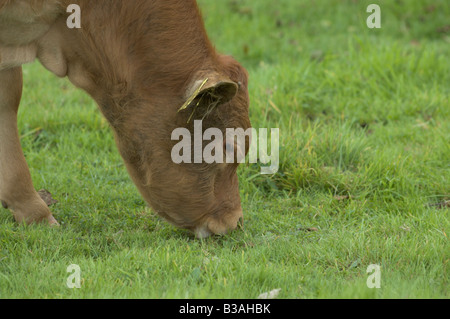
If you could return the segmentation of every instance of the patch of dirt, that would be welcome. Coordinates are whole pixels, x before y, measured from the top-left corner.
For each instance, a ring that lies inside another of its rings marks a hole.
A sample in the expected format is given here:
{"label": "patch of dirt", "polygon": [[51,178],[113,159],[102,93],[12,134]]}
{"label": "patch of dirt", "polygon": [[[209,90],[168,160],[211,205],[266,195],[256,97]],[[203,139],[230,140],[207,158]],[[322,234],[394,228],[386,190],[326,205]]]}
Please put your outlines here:
{"label": "patch of dirt", "polygon": [[40,190],[38,192],[39,195],[47,205],[48,206],[54,205],[55,204],[59,202],[53,198],[51,193],[48,191],[44,189]]}

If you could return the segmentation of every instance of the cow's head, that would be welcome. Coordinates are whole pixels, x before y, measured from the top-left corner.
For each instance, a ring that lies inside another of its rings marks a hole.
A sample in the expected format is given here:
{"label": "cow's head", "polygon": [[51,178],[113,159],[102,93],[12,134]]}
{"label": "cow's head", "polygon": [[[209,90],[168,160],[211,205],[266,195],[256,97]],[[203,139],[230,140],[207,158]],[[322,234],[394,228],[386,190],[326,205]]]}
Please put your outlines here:
{"label": "cow's head", "polygon": [[[226,163],[225,159],[220,163],[206,163],[203,158],[200,163],[195,163],[194,154],[199,149],[194,149],[195,139],[199,137],[194,135],[194,122],[202,119],[202,134],[209,128],[217,128],[223,133],[224,141],[220,144],[224,158],[231,147],[235,154],[247,152],[249,143],[248,137],[244,146],[234,141],[226,140],[226,128],[241,128],[246,131],[250,126],[248,111],[249,101],[247,85],[248,72],[232,58],[221,56],[219,66],[196,70],[185,83],[182,94],[175,98],[153,92],[154,98],[150,104],[141,103],[141,107],[137,108],[129,119],[123,120],[129,122],[125,131],[119,134],[118,145],[131,176],[144,198],[158,214],[176,226],[193,231],[197,236],[202,238],[214,234],[224,234],[234,229],[242,222],[243,214],[240,201],[237,172],[238,165],[236,156],[233,163]],[[181,140],[172,140],[172,133],[179,128],[190,131],[191,163],[176,163],[173,159],[173,149]],[[200,137],[203,149],[214,140],[204,140]]]}

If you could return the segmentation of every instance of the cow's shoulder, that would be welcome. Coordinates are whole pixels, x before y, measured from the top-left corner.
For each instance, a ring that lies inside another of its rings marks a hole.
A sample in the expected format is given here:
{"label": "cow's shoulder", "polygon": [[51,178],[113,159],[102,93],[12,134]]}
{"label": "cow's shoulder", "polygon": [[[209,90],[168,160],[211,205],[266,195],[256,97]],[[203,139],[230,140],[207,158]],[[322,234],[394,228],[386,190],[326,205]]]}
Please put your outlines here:
{"label": "cow's shoulder", "polygon": [[38,39],[45,34],[54,22],[64,11],[64,9],[60,1],[56,0],[0,0],[0,45],[7,46],[17,46],[26,45]]}
{"label": "cow's shoulder", "polygon": [[[54,25],[56,20],[65,12],[64,7],[60,1],[56,0],[0,0],[0,69],[10,68],[34,61],[40,54],[44,58],[44,62],[50,66],[51,71],[60,76],[65,76],[65,64],[61,62],[61,55],[60,44],[54,36],[48,37],[55,32],[50,32]],[[41,47],[40,42],[48,38],[45,46]]]}

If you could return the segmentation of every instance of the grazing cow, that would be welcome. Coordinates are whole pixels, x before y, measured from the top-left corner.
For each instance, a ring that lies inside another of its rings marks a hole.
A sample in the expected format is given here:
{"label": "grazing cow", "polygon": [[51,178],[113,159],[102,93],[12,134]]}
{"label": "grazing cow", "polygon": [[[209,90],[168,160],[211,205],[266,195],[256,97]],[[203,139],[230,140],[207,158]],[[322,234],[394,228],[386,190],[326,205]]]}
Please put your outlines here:
{"label": "grazing cow", "polygon": [[[231,57],[218,54],[208,39],[198,7],[194,0],[0,0],[0,198],[4,207],[10,208],[17,221],[29,223],[47,221],[51,224],[57,224],[49,209],[34,189],[28,168],[20,144],[17,126],[17,113],[22,91],[22,64],[38,59],[45,68],[60,77],[67,77],[76,86],[84,90],[94,99],[113,130],[117,146],[132,179],[143,197],[160,216],[179,227],[191,230],[199,237],[206,237],[212,234],[224,234],[236,228],[242,218],[237,173],[238,163],[188,163],[176,164],[171,160],[171,150],[176,143],[170,139],[173,129],[184,127],[192,132],[195,119],[203,119],[203,131],[212,126],[225,132],[226,128],[249,128],[247,74],[244,68]],[[70,4],[77,4],[81,14],[81,28],[70,28],[68,22],[71,12],[67,10]],[[183,110],[179,110],[188,101],[193,101]]]}

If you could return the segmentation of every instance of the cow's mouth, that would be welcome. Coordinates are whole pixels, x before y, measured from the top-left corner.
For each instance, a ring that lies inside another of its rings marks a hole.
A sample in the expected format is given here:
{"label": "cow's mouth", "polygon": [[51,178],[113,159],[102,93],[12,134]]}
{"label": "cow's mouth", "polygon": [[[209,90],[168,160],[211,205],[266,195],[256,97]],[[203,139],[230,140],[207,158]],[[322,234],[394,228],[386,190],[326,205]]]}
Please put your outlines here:
{"label": "cow's mouth", "polygon": [[212,235],[212,233],[204,224],[203,226],[197,227],[194,231],[195,236],[200,239],[206,238]]}

